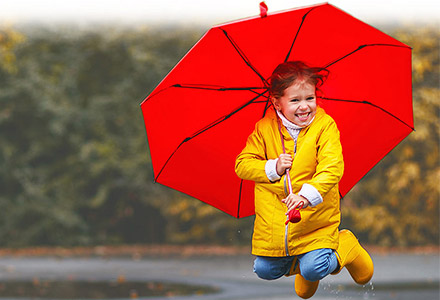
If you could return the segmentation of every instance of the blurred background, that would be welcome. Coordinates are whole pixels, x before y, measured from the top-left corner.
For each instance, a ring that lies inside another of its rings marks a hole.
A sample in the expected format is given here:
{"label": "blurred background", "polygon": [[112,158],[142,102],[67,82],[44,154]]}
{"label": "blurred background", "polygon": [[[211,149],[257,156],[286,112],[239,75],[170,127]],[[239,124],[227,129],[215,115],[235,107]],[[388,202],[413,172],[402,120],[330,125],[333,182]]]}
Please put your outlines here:
{"label": "blurred background", "polygon": [[[143,244],[249,246],[252,232],[253,217],[237,220],[199,201],[154,183],[140,103],[204,33],[213,25],[232,20],[259,14],[258,1],[179,1],[175,0],[149,1],[126,0],[122,1],[21,1],[1,3],[0,25],[0,248],[15,248],[45,246],[81,246]],[[439,246],[440,154],[440,59],[439,2],[435,1],[416,1],[331,1],[332,4],[365,21],[413,48],[413,86],[415,131],[377,165],[342,201],[342,227],[352,229],[363,243],[371,246],[407,248]],[[317,3],[312,1],[267,1],[269,12]]]}

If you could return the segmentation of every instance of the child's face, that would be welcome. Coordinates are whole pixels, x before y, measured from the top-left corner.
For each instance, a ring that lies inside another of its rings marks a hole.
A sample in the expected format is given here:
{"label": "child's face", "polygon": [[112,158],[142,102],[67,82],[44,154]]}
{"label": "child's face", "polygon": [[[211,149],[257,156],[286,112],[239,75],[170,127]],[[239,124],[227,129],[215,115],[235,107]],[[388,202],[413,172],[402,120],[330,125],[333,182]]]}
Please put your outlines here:
{"label": "child's face", "polygon": [[274,105],[277,110],[282,112],[283,115],[291,122],[299,126],[307,126],[315,116],[317,107],[315,89],[314,85],[301,80],[302,81],[297,80],[285,90],[283,96],[277,99],[274,99]]}

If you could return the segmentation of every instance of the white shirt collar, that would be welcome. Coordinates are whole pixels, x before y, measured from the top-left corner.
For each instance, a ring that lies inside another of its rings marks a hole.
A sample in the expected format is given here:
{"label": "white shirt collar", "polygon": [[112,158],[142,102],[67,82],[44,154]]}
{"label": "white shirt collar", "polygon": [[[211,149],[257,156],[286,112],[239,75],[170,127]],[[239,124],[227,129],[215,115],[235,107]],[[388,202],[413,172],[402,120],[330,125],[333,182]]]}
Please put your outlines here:
{"label": "white shirt collar", "polygon": [[315,117],[315,115],[309,123],[303,126],[299,126],[293,123],[286,118],[280,111],[276,110],[277,115],[279,116],[284,126],[289,129],[295,130],[299,130],[306,127],[312,123]]}

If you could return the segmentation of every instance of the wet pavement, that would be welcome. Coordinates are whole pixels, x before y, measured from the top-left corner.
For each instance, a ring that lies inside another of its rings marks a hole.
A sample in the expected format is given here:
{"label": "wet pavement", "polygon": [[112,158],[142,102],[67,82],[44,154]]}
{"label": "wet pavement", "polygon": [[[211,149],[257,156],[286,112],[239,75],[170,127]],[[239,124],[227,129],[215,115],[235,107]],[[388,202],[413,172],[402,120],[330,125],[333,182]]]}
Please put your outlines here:
{"label": "wet pavement", "polygon": [[[181,258],[147,257],[138,259],[126,258],[104,258],[96,257],[86,258],[22,257],[0,257],[0,281],[64,280],[69,281],[81,280],[90,281],[126,281],[165,282],[209,286],[220,289],[218,293],[210,294],[200,294],[188,296],[173,296],[168,299],[183,300],[193,299],[204,300],[231,300],[270,299],[275,300],[300,299],[293,291],[293,277],[280,279],[275,281],[265,281],[257,278],[252,271],[253,256],[249,255],[225,256],[216,256],[210,257],[205,255],[200,257]],[[376,299],[384,300],[388,299],[411,300],[415,299],[432,300],[438,300],[440,294],[438,286],[440,275],[439,255],[434,254],[416,255],[394,254],[396,255],[373,255],[373,260],[375,264],[375,274],[371,283],[361,288],[354,283],[345,269],[338,275],[331,275],[321,281],[320,286],[316,294],[312,299],[318,300],[349,299]],[[152,297],[139,299],[165,299],[162,297]],[[0,299],[7,299],[0,294]],[[32,298],[19,298],[25,300]]]}

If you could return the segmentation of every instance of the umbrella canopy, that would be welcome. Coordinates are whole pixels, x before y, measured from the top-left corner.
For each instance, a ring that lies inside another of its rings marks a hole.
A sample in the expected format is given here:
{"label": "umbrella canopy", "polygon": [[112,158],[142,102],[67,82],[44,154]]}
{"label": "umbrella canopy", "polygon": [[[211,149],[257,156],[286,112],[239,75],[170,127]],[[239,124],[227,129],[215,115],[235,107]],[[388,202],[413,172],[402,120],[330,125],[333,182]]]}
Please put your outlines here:
{"label": "umbrella canopy", "polygon": [[254,128],[255,123],[262,118],[270,105],[267,79],[278,64],[290,60],[301,60],[312,66],[328,68],[330,76],[322,87],[323,97],[317,101],[335,120],[340,130],[345,164],[345,172],[340,184],[341,197],[345,195],[364,175],[413,130],[411,75],[411,48],[391,37],[329,4],[322,4],[249,18],[216,26],[208,31],[141,104],[153,166],[155,181],[201,200],[235,217],[244,217],[254,214],[254,183],[239,179],[234,172],[235,159],[244,147],[247,138]]}

